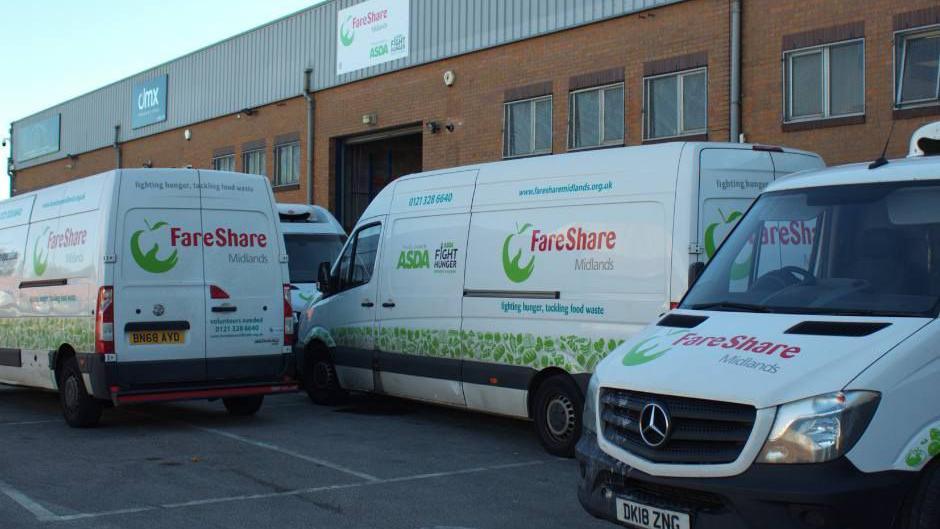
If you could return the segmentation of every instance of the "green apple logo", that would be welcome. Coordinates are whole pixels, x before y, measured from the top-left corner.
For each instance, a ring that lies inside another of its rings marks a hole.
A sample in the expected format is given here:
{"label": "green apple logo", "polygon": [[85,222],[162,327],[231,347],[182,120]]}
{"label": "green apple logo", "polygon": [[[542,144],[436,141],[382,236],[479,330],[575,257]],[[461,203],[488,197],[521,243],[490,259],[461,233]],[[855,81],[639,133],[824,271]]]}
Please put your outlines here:
{"label": "green apple logo", "polygon": [[[178,261],[177,249],[167,258],[162,260],[157,257],[159,250],[159,245],[155,243],[146,254],[140,249],[139,242],[140,235],[146,230],[139,230],[134,232],[130,240],[131,254],[136,263],[143,269],[148,272],[156,274],[167,272],[175,267]],[[156,223],[152,226],[145,220],[149,231],[152,232],[169,225],[162,221]]]}
{"label": "green apple logo", "polygon": [[32,262],[35,276],[42,276],[47,269],[49,253],[47,251],[44,255],[40,246],[40,242],[44,240],[48,241],[46,234],[50,231],[50,227],[46,227],[41,236],[35,240]]}
{"label": "green apple logo", "polygon": [[299,293],[298,296],[300,299],[306,303],[308,303],[312,300],[314,296],[313,294],[309,294]]}
{"label": "green apple logo", "polygon": [[914,448],[906,455],[906,462],[909,467],[917,467],[925,459],[925,455],[922,449],[918,448]]}
{"label": "green apple logo", "polygon": [[352,19],[352,16],[348,16],[346,20],[340,27],[340,40],[343,46],[349,47],[354,42],[355,34],[353,29],[349,27],[349,25]]}
{"label": "green apple logo", "polygon": [[510,281],[517,283],[521,283],[525,281],[530,277],[534,270],[535,256],[532,256],[526,266],[520,267],[519,262],[522,255],[522,251],[518,250],[513,258],[510,259],[510,242],[514,236],[519,235],[532,228],[532,224],[526,223],[517,233],[511,234],[506,238],[502,247],[502,262],[505,274]]}
{"label": "green apple logo", "polygon": [[[685,333],[685,330],[676,330],[663,334],[654,336],[640,342],[631,347],[624,356],[622,361],[623,365],[629,367],[641,365],[655,360],[670,351],[673,347],[667,347],[655,352],[651,352],[660,347],[658,339],[680,334]],[[648,346],[650,342],[655,342]]]}
{"label": "green apple logo", "polygon": [[711,259],[714,255],[716,251],[715,231],[721,224],[729,225],[734,223],[743,216],[743,213],[739,211],[733,211],[726,217],[720,208],[718,211],[722,221],[721,223],[716,222],[709,225],[708,226],[705,231],[705,245],[706,255],[708,259]]}

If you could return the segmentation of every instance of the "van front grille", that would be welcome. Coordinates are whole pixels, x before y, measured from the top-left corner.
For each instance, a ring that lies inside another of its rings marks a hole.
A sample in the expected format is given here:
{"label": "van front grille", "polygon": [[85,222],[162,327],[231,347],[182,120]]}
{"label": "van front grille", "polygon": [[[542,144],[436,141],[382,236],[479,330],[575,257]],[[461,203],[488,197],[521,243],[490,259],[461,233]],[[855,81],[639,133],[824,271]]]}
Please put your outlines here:
{"label": "van front grille", "polygon": [[[736,460],[750,436],[756,416],[756,408],[739,404],[646,393],[602,387],[600,398],[603,435],[606,440],[628,452],[655,463],[672,464],[727,464]],[[640,416],[645,407],[652,403],[657,404],[668,413],[671,425],[666,441],[657,447],[650,446],[640,435]]]}

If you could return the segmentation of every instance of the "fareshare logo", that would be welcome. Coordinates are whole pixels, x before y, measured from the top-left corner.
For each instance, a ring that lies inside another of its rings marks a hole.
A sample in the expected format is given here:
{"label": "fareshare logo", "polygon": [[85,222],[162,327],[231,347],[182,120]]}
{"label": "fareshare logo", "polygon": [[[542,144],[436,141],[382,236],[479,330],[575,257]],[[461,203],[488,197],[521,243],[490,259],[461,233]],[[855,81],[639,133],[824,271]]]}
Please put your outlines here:
{"label": "fareshare logo", "polygon": [[533,274],[535,263],[535,255],[531,256],[528,262],[525,266],[520,266],[519,262],[522,257],[522,249],[518,250],[514,256],[510,259],[510,243],[515,236],[521,235],[527,231],[532,229],[532,224],[526,223],[515,233],[511,233],[504,241],[502,248],[502,263],[504,271],[508,279],[515,283],[521,283],[527,280]]}
{"label": "fareshare logo", "polygon": [[718,227],[722,225],[729,226],[733,226],[735,222],[743,216],[743,213],[739,211],[731,211],[727,217],[723,213],[719,208],[718,212],[723,222],[716,222],[708,225],[705,231],[705,248],[707,258],[711,259],[715,254],[717,247],[715,234]]}
{"label": "fareshare logo", "polygon": [[661,334],[658,334],[637,343],[631,347],[623,357],[622,362],[624,366],[632,367],[645,364],[657,359],[667,353],[672,349],[671,345],[664,345],[661,340],[685,332],[684,330],[675,330]]}
{"label": "fareshare logo", "polygon": [[348,16],[346,21],[341,24],[340,29],[340,41],[344,47],[348,47],[352,45],[354,41],[355,37],[355,30],[351,27],[353,18],[352,16]]}
{"label": "fareshare logo", "polygon": [[168,223],[163,221],[158,222],[151,226],[149,222],[145,220],[147,226],[147,230],[142,229],[133,233],[130,242],[131,253],[134,260],[142,269],[148,272],[156,274],[165,273],[173,269],[178,264],[178,252],[174,249],[172,253],[166,259],[160,259],[158,255],[160,248],[156,242],[145,254],[140,247],[140,236],[146,232],[155,232],[168,225]]}
{"label": "fareshare logo", "polygon": [[[44,255],[40,243],[42,241],[48,241],[47,233],[50,233],[50,228],[46,227],[42,234],[35,241],[32,261],[34,274],[38,277],[43,275],[47,268],[49,255],[48,250]],[[48,247],[48,242],[42,246]]]}

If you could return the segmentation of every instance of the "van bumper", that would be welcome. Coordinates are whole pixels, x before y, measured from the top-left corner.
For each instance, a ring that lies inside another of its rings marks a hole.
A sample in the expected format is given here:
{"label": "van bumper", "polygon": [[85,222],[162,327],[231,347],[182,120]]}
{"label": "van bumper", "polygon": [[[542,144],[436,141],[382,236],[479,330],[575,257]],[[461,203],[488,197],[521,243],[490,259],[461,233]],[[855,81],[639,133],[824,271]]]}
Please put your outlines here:
{"label": "van bumper", "polygon": [[[223,377],[210,381],[206,380],[182,383],[173,381],[171,377],[164,382],[153,384],[135,384],[120,375],[127,369],[121,370],[121,362],[106,362],[103,355],[93,354],[77,354],[80,368],[90,381],[89,392],[97,399],[110,401],[117,405],[130,403],[206,399],[291,392],[299,390],[294,369],[295,362],[293,352],[278,355],[278,360],[283,367],[279,373],[256,376],[251,373],[256,357],[245,358],[243,362],[236,358],[223,359],[231,376]],[[173,365],[163,365],[163,369],[172,372]]]}
{"label": "van bumper", "polygon": [[775,465],[755,464],[741,475],[719,478],[676,478],[651,476],[617,461],[599,448],[595,435],[585,432],[577,446],[576,453],[581,478],[578,494],[582,506],[594,516],[617,523],[616,498],[626,498],[647,505],[688,513],[694,529],[889,529],[900,510],[904,499],[916,482],[917,474],[912,472],[890,471],[864,474],[844,457],[828,463],[797,465]]}

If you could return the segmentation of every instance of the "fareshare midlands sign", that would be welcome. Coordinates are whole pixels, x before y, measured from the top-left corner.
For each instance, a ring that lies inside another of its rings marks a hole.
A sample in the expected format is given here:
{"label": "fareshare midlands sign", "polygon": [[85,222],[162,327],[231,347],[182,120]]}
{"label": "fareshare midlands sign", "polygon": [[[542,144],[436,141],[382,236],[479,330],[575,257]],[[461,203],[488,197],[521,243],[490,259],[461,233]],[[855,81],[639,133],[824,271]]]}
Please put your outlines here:
{"label": "fareshare midlands sign", "polygon": [[369,0],[339,11],[337,21],[337,76],[409,56],[409,48],[410,0]]}
{"label": "fareshare midlands sign", "polygon": [[135,84],[133,87],[131,104],[132,108],[132,128],[135,129],[167,120],[167,81],[168,77],[166,74]]}

